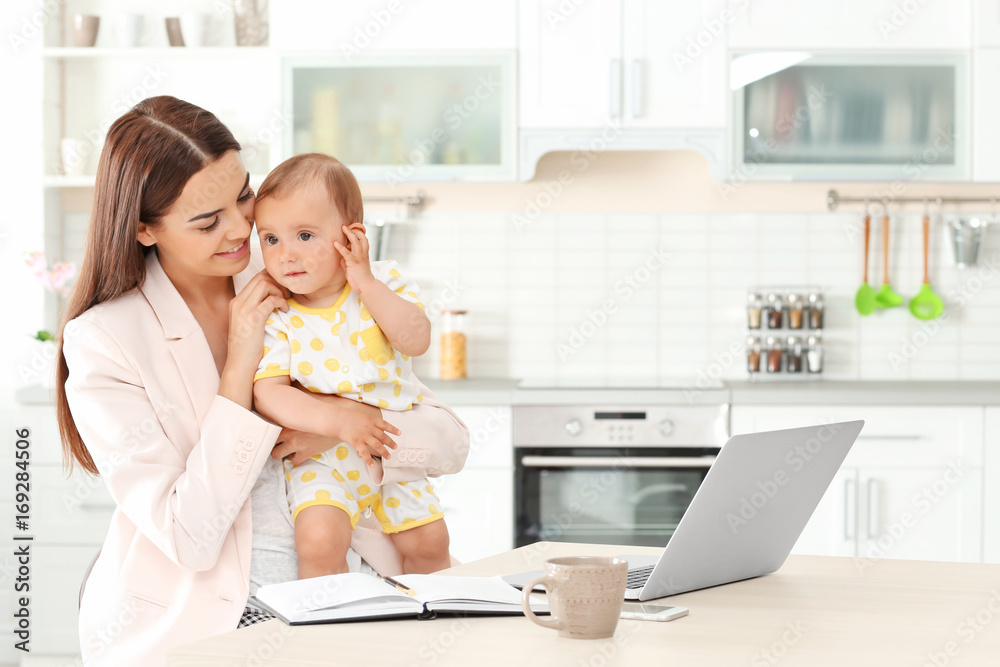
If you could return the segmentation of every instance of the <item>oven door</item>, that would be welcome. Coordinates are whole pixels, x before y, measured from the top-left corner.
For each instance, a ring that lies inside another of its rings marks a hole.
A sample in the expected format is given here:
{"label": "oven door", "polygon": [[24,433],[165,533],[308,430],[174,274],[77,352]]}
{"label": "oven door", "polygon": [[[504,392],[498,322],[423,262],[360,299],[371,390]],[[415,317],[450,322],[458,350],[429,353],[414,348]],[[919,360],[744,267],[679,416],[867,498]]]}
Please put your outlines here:
{"label": "oven door", "polygon": [[715,459],[720,448],[559,448],[523,448],[516,451],[516,544],[520,547],[540,540],[646,546],[665,546]]}

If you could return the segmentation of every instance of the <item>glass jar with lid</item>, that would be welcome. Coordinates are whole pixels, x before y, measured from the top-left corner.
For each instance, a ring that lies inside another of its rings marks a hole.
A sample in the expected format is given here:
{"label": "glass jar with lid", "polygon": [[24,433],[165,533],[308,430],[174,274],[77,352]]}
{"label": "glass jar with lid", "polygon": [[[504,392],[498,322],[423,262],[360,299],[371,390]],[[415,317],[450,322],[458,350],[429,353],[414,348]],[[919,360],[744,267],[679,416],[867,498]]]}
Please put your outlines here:
{"label": "glass jar with lid", "polygon": [[817,336],[809,336],[807,340],[807,346],[806,359],[807,369],[809,373],[819,373],[823,371],[824,353],[823,346],[821,337]]}
{"label": "glass jar with lid", "polygon": [[787,338],[786,359],[786,371],[790,373],[801,373],[803,366],[803,357],[804,351],[801,337],[797,336],[791,336]]}
{"label": "glass jar with lid", "polygon": [[782,294],[775,292],[767,293],[766,302],[766,309],[765,309],[767,324],[769,329],[781,329],[783,325],[784,302]]}
{"label": "glass jar with lid", "polygon": [[763,308],[763,299],[761,294],[757,292],[750,292],[748,295],[747,308],[748,328],[753,329],[760,329],[761,325]]}
{"label": "glass jar with lid", "polygon": [[761,358],[761,340],[759,336],[749,336],[746,342],[747,364],[747,369],[750,374],[756,374],[761,370],[760,366]]}
{"label": "glass jar with lid", "polygon": [[782,368],[782,360],[783,352],[781,339],[774,336],[770,336],[766,338],[766,372],[773,373],[781,372]]}
{"label": "glass jar with lid", "polygon": [[440,379],[445,380],[463,379],[467,377],[467,369],[465,321],[466,310],[441,310],[442,317],[440,347]]}
{"label": "glass jar with lid", "polygon": [[799,329],[803,328],[803,319],[805,303],[801,294],[792,293],[787,296],[788,328],[793,329]]}
{"label": "glass jar with lid", "polygon": [[807,298],[809,313],[809,328],[815,330],[824,328],[824,302],[822,294],[814,292],[809,294]]}

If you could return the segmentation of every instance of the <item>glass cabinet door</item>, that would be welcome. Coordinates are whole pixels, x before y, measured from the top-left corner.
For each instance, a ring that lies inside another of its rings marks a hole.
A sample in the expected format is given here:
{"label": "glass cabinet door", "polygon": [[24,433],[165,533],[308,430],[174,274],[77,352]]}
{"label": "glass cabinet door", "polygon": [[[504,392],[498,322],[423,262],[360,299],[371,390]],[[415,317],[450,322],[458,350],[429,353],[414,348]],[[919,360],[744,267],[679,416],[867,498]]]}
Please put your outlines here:
{"label": "glass cabinet door", "polygon": [[284,148],[287,155],[309,152],[328,153],[348,165],[360,180],[389,182],[446,179],[465,180],[514,178],[515,122],[513,56],[507,54],[471,55],[439,57],[415,54],[403,56],[375,56],[351,59],[323,58],[290,58],[285,61],[285,111],[291,121],[286,127]]}
{"label": "glass cabinet door", "polygon": [[963,55],[815,55],[808,53],[779,52],[736,55],[732,60],[730,78],[734,94],[734,177],[761,178],[872,180],[912,180],[931,177],[955,180],[968,178],[967,69]]}

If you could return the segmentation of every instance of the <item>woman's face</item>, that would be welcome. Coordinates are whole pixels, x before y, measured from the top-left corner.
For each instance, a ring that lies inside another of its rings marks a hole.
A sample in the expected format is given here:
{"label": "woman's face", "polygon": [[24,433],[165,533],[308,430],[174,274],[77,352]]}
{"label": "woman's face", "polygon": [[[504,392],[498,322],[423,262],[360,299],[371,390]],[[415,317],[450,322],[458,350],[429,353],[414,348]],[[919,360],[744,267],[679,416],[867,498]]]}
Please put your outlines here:
{"label": "woman's face", "polygon": [[254,194],[249,184],[249,174],[245,168],[237,151],[230,151],[192,176],[187,183],[178,199],[157,225],[148,225],[140,222],[137,238],[144,246],[156,245],[160,262],[167,274],[175,279],[184,276],[233,276],[247,267],[250,259],[248,240],[251,234],[254,217]]}

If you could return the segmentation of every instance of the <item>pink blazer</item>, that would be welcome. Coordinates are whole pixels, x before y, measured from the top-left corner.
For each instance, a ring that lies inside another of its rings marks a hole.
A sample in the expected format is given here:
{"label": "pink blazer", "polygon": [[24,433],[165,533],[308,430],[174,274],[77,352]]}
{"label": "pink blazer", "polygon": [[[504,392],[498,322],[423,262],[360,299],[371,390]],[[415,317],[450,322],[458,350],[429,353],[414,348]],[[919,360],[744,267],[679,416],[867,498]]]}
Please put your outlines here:
{"label": "pink blazer", "polygon": [[[117,506],[102,551],[92,568],[81,599],[80,634],[84,663],[105,666],[163,665],[165,649],[235,629],[248,595],[252,531],[250,493],[281,429],[217,394],[219,379],[210,349],[199,325],[152,253],[148,254],[145,284],[116,300],[96,306],[66,325],[63,348],[70,371],[65,389],[76,424]],[[468,431],[457,417],[425,391],[423,395],[450,415],[448,432],[442,433],[440,413],[434,430],[417,412],[384,414],[403,431],[397,451],[416,452],[386,465],[386,477],[413,474],[417,458],[439,473],[460,470],[468,450]],[[400,562],[390,540],[371,524],[355,532],[354,545],[359,554],[383,574],[399,573]],[[237,291],[261,268],[255,261],[235,279]]]}

